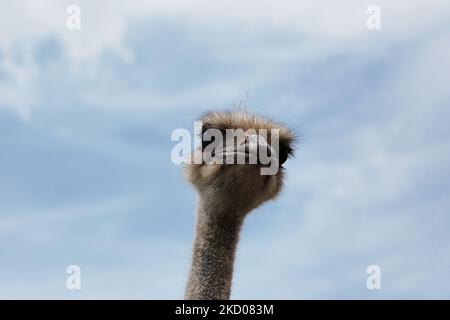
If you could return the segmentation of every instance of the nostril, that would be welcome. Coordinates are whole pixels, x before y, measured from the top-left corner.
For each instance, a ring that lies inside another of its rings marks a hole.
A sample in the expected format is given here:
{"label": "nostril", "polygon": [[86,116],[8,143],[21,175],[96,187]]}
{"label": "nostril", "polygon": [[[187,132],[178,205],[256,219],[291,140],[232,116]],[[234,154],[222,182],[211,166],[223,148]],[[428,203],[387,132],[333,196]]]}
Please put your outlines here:
{"label": "nostril", "polygon": [[252,141],[252,140],[249,136],[245,136],[245,138],[241,139],[238,143],[239,146],[247,148],[251,145]]}

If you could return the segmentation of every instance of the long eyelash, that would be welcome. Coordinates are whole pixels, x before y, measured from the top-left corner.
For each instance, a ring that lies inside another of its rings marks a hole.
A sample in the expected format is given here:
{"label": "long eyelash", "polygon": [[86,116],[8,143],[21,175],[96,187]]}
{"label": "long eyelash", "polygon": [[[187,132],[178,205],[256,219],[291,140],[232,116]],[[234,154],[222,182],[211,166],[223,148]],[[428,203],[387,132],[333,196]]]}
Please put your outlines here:
{"label": "long eyelash", "polygon": [[289,147],[288,146],[286,150],[287,150],[288,157],[295,157],[295,153],[293,148]]}

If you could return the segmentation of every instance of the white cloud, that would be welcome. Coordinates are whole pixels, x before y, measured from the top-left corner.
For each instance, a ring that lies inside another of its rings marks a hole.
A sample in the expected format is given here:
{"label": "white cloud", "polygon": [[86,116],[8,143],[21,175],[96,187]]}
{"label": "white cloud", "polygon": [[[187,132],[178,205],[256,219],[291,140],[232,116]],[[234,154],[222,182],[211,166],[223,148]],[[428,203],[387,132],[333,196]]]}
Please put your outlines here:
{"label": "white cloud", "polygon": [[[355,41],[355,37],[370,37],[365,25],[365,10],[370,3],[353,0],[342,3],[332,3],[323,0],[314,2],[304,1],[257,1],[214,3],[207,1],[157,1],[145,2],[134,0],[125,2],[119,1],[78,1],[82,14],[82,27],[80,31],[69,31],[66,27],[66,10],[68,2],[53,0],[47,0],[38,4],[30,0],[4,1],[0,4],[0,48],[4,49],[22,42],[34,42],[51,35],[56,35],[61,41],[71,60],[75,62],[98,58],[105,49],[115,50],[124,60],[131,61],[132,54],[124,43],[128,23],[135,21],[162,19],[170,18],[188,26],[194,23],[209,29],[221,29],[225,26],[240,26],[240,33],[253,32],[259,28],[272,28],[301,35],[312,36],[322,39],[337,38],[342,43]],[[450,6],[447,1],[435,0],[424,3],[404,1],[382,1],[377,4],[383,9],[383,17],[387,20],[383,35],[391,38],[415,35],[435,25],[435,21],[444,16],[445,8]]]}
{"label": "white cloud", "polygon": [[[126,63],[133,63],[134,54],[125,42],[130,23],[146,21],[150,24],[154,21],[169,19],[185,25],[187,30],[195,26],[196,30],[215,33],[214,37],[219,43],[222,38],[227,38],[228,47],[219,47],[230,60],[232,53],[240,50],[233,46],[233,37],[237,39],[247,34],[251,38],[255,33],[265,29],[298,36],[298,46],[279,47],[269,46],[265,48],[248,48],[248,53],[240,52],[238,59],[253,59],[266,52],[269,64],[286,62],[286,54],[291,57],[304,56],[308,49],[301,45],[305,37],[312,40],[327,53],[330,48],[346,47],[364,51],[369,55],[379,49],[371,48],[371,35],[365,26],[366,15],[365,10],[371,3],[353,0],[342,3],[331,3],[327,1],[241,1],[218,3],[207,1],[156,1],[146,2],[135,0],[125,2],[119,1],[79,1],[75,3],[81,7],[82,27],[80,31],[71,31],[66,28],[67,6],[74,3],[54,0],[43,1],[38,4],[31,0],[5,1],[0,3],[0,50],[3,54],[0,70],[19,83],[16,88],[0,85],[0,91],[12,91],[0,103],[16,110],[22,118],[29,119],[39,97],[38,93],[33,91],[39,71],[32,57],[33,47],[40,41],[50,36],[56,37],[62,44],[67,60],[69,72],[85,80],[101,78],[102,75],[96,66],[105,51],[112,51]],[[444,16],[445,8],[450,7],[448,2],[439,0],[412,3],[405,1],[378,1],[385,21],[379,36],[394,41],[412,37],[419,33],[427,32]],[[10,53],[15,51],[19,55],[27,58],[25,63],[10,58]],[[321,55],[320,51],[308,52],[309,57]],[[258,81],[260,74],[251,75],[252,82]],[[29,88],[25,90],[18,85],[28,83]],[[240,33],[230,38],[230,32]],[[19,97],[19,91],[28,98]]]}

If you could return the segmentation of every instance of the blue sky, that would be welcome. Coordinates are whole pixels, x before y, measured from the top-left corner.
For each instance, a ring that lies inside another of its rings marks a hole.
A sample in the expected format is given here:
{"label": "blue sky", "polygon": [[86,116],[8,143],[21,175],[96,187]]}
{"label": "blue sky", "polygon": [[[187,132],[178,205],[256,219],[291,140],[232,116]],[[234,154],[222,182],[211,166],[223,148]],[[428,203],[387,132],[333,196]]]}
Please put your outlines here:
{"label": "blue sky", "polygon": [[[190,261],[196,194],[182,178],[182,168],[170,162],[171,132],[178,128],[193,129],[193,122],[202,112],[245,104],[249,111],[270,116],[298,129],[303,138],[295,159],[287,163],[288,179],[284,193],[274,202],[266,204],[247,217],[237,256],[232,297],[270,299],[339,298],[450,298],[450,227],[450,131],[448,123],[450,116],[450,5],[444,1],[377,1],[382,11],[382,29],[373,32],[366,27],[366,9],[372,2],[351,0],[341,3],[322,1],[259,1],[215,3],[203,1],[148,2],[136,1],[77,1],[81,9],[81,31],[71,31],[66,28],[66,6],[76,2],[54,1],[0,1],[0,298],[174,298],[182,298]],[[82,267],[82,291],[66,289],[66,266],[74,264]],[[379,264],[382,274],[382,290],[366,289],[366,267]]]}

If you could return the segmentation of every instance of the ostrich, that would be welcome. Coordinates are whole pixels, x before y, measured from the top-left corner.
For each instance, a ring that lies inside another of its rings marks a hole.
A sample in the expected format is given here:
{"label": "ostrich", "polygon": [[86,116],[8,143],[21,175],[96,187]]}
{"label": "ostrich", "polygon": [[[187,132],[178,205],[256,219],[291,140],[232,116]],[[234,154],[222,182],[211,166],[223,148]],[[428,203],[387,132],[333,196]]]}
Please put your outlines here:
{"label": "ostrich", "polygon": [[[292,144],[295,139],[291,131],[278,123],[256,116],[245,111],[212,112],[205,114],[202,118],[202,147],[194,151],[194,154],[203,151],[211,141],[205,141],[204,134],[208,129],[216,129],[222,132],[228,129],[242,129],[245,133],[243,140],[225,140],[224,150],[230,150],[235,156],[240,151],[244,151],[248,158],[249,154],[253,152],[248,146],[256,134],[247,134],[256,130],[257,148],[269,148],[273,154],[274,149],[270,145],[270,139],[263,140],[259,134],[262,129],[266,129],[268,133],[274,131],[278,132],[279,141],[276,154],[272,155],[277,163],[277,173],[272,175],[260,175],[260,169],[265,166],[260,163],[259,158],[256,164],[221,164],[205,163],[203,160],[201,164],[189,163],[185,165],[185,174],[189,182],[194,186],[198,193],[198,206],[196,214],[196,232],[194,241],[191,267],[184,297],[189,300],[227,300],[230,296],[234,259],[240,231],[247,214],[266,201],[274,198],[280,193],[283,183],[284,169],[281,165],[293,154]],[[222,156],[227,152],[222,152]]]}

